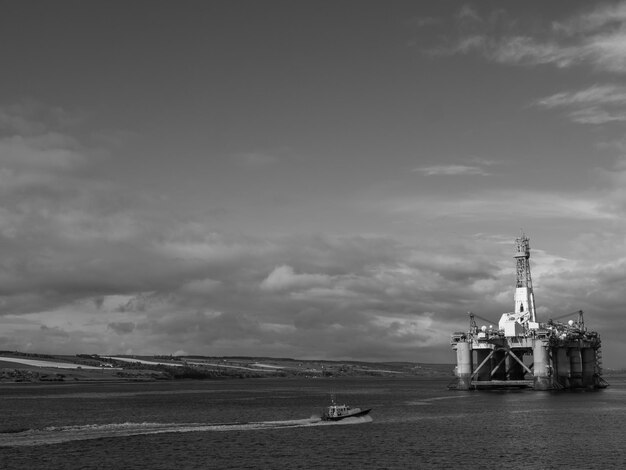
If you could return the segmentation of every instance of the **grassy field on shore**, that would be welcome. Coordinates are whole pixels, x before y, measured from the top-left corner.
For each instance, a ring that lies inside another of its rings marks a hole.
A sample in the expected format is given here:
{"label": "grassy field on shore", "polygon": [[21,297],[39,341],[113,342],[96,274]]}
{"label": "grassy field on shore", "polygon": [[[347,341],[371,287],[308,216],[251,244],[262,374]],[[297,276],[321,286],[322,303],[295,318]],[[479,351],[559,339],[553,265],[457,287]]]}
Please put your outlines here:
{"label": "grassy field on shore", "polygon": [[126,355],[102,356],[94,354],[64,355],[53,355],[17,352],[13,351],[0,351],[0,382],[63,382],[86,381],[148,381],[190,379],[214,379],[280,377],[305,377],[314,378],[344,376],[431,376],[435,377],[452,376],[453,364],[430,364],[407,362],[371,362],[349,361],[305,360],[285,358],[247,357],[169,356],[130,356]]}

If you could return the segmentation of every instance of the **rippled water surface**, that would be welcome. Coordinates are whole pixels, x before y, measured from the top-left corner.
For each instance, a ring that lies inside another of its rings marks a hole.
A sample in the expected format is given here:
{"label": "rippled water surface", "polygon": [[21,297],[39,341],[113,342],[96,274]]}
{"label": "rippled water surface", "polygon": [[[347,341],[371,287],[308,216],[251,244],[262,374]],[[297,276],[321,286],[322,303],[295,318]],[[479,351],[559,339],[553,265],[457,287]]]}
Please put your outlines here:
{"label": "rippled water surface", "polygon": [[[342,378],[338,379],[266,379],[114,384],[7,384],[0,386],[0,469],[100,469],[317,468],[434,468],[595,469],[626,468],[626,381],[610,377],[611,388],[596,392],[463,392],[446,390],[449,379]],[[374,408],[370,416],[331,423],[319,421],[320,410],[327,404],[330,391],[352,406]]]}

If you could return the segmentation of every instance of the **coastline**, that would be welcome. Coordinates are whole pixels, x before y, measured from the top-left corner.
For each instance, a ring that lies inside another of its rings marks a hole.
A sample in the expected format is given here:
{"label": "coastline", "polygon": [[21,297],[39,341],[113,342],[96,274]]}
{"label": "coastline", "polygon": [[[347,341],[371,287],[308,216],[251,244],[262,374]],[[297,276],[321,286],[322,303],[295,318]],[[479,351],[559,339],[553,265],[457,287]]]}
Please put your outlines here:
{"label": "coastline", "polygon": [[0,352],[0,383],[103,382],[151,382],[188,379],[207,380],[254,378],[282,378],[297,377],[313,379],[339,377],[452,377],[453,364],[430,364],[406,362],[377,362],[310,360],[258,357],[216,357],[194,356],[179,357],[165,356],[110,356],[88,355],[64,356],[9,352]]}

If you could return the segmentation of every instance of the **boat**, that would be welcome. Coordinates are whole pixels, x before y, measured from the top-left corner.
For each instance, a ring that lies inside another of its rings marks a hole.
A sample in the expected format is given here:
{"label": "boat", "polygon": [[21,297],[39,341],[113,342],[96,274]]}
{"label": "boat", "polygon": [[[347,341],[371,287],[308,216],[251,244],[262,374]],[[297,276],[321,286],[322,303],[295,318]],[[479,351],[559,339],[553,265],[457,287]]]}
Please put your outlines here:
{"label": "boat", "polygon": [[337,421],[342,420],[347,418],[364,416],[368,414],[372,409],[363,409],[356,407],[353,408],[349,406],[344,404],[340,405],[335,402],[334,395],[331,398],[331,403],[323,412],[321,418],[324,421]]}

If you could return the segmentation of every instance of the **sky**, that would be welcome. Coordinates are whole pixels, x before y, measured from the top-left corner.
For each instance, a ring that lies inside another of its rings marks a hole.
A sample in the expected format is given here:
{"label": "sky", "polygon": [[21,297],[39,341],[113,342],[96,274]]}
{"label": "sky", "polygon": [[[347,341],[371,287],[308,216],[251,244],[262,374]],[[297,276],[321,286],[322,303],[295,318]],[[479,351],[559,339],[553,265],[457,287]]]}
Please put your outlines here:
{"label": "sky", "polygon": [[543,321],[583,309],[587,328],[601,333],[605,367],[624,367],[626,326],[622,316],[626,299],[626,2],[289,0],[135,1],[0,0],[0,349],[57,354],[154,354],[287,357],[313,359],[455,363],[449,335],[468,329],[468,311],[497,323],[501,313],[512,311],[515,280],[514,240],[523,232],[530,238],[532,271],[538,319]]}

